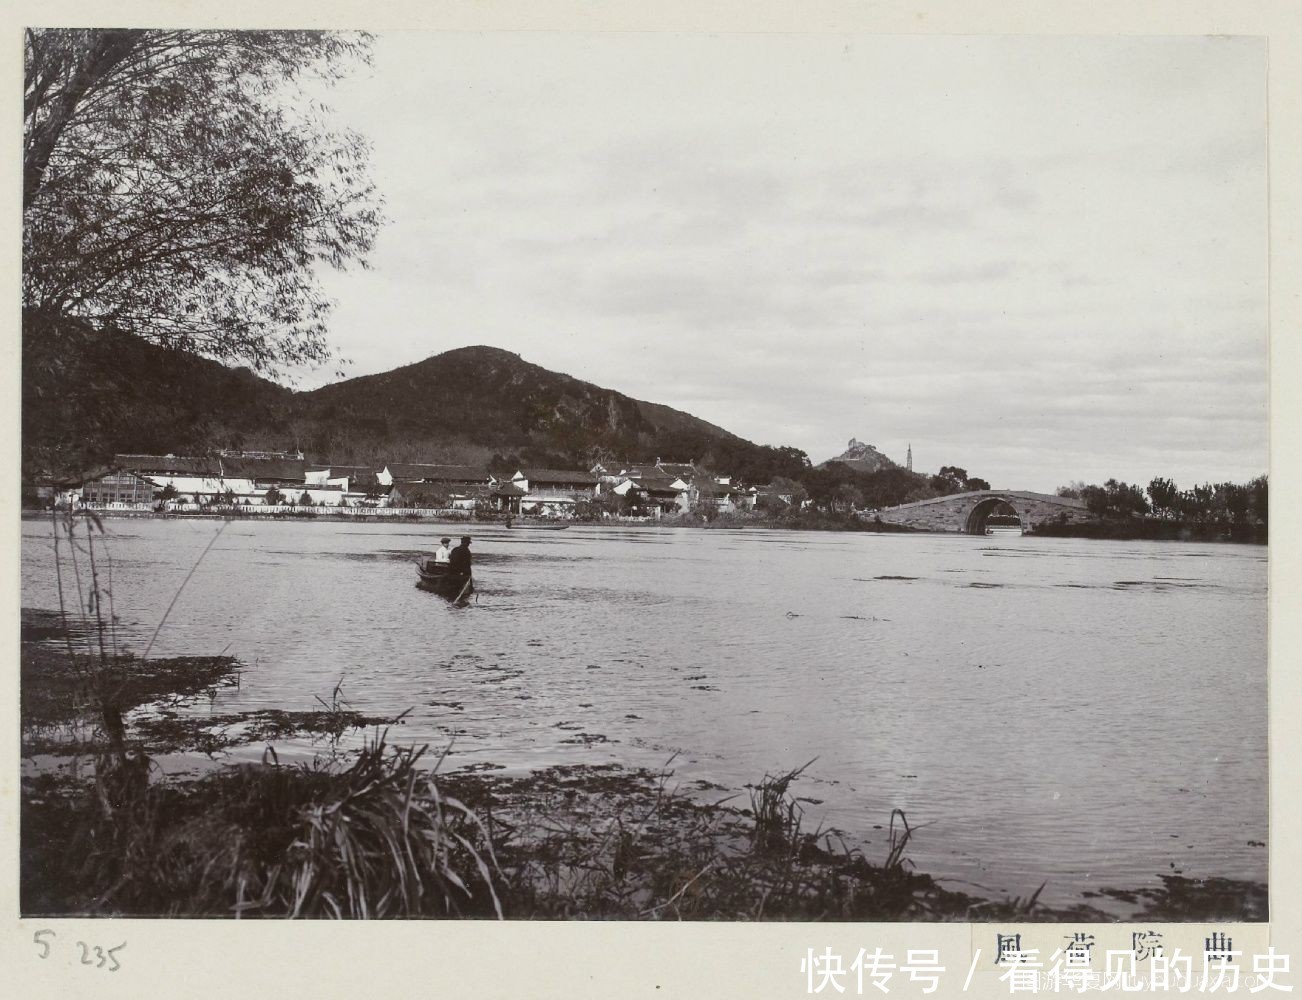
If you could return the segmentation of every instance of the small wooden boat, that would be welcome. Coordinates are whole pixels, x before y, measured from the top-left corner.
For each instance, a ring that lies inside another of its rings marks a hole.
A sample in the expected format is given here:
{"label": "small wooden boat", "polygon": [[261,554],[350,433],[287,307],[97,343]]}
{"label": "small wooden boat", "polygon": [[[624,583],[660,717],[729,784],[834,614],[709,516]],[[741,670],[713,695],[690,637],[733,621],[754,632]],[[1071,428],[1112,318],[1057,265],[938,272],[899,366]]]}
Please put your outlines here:
{"label": "small wooden boat", "polygon": [[473,592],[473,578],[468,578],[452,573],[446,564],[433,563],[432,559],[417,563],[418,575],[417,588],[437,594],[449,600],[460,601],[467,599]]}

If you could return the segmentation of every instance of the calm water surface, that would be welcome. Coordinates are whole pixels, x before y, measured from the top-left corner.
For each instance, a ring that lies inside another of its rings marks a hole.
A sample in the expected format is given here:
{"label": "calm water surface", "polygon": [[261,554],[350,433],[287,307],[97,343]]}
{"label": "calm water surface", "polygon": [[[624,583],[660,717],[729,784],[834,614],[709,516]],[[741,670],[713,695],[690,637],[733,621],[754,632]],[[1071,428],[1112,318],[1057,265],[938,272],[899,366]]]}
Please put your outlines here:
{"label": "calm water surface", "polygon": [[[1148,885],[1170,872],[1266,880],[1266,836],[1266,549],[1246,546],[792,532],[573,528],[560,532],[474,527],[478,604],[459,610],[414,587],[413,558],[436,545],[441,527],[298,522],[228,525],[186,586],[154,648],[154,655],[230,652],[249,666],[241,684],[195,712],[316,708],[340,679],[351,707],[376,715],[412,709],[397,737],[452,750],[444,768],[494,764],[516,773],[561,761],[673,768],[683,788],[705,780],[735,792],[763,776],[816,760],[797,786],[810,820],[842,829],[873,858],[886,854],[884,825],[895,806],[919,826],[909,852],[921,871],[1002,892],[1028,894],[1047,879],[1045,902],[1070,903],[1092,888]],[[217,527],[212,521],[111,520],[115,606],[130,642],[140,649]],[[57,608],[48,523],[23,523],[23,605]]]}

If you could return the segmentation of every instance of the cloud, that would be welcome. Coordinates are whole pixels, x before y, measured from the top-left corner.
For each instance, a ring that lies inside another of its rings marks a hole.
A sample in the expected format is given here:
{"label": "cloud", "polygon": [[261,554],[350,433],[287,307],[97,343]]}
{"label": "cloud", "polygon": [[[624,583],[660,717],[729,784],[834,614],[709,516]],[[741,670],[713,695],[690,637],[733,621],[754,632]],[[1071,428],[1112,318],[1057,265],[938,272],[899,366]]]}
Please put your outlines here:
{"label": "cloud", "polygon": [[470,343],[495,343],[547,367],[687,410],[757,441],[794,444],[820,459],[839,452],[852,433],[899,457],[911,439],[920,466],[957,463],[1002,484],[1052,489],[1055,479],[1166,474],[1186,479],[1244,477],[1265,467],[1266,291],[1264,48],[1254,40],[875,37],[846,46],[830,38],[448,36],[381,36],[373,79],[346,83],[334,105],[375,143],[377,176],[393,221],[377,243],[372,272],[326,276],[338,304],[331,333],[362,374]]}

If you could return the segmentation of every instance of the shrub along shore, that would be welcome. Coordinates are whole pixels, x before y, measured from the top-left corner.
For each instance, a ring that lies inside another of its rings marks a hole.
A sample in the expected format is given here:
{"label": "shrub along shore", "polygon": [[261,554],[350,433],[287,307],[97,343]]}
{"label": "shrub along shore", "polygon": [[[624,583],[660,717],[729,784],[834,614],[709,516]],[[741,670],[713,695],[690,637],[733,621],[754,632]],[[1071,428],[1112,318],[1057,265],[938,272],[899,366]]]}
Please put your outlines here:
{"label": "shrub along shore", "polygon": [[[388,738],[395,721],[364,717],[343,707],[339,691],[315,713],[261,712],[195,718],[181,711],[184,700],[238,681],[239,664],[229,658],[107,659],[91,671],[62,634],[57,616],[25,612],[21,662],[24,757],[46,756],[22,779],[21,904],[25,916],[78,915],[276,917],[457,917],[557,919],[1109,920],[1119,904],[1151,919],[1265,919],[1266,888],[1252,883],[1165,877],[1160,888],[1101,892],[1113,913],[1088,904],[1053,910],[1031,898],[989,900],[945,887],[908,862],[909,820],[899,810],[884,818],[886,843],[870,853],[831,830],[809,830],[793,788],[803,768],[761,778],[740,795],[720,802],[715,787],[675,785],[673,775],[615,766],[556,766],[519,777],[480,772],[440,773],[427,748],[395,746]],[[207,756],[303,734],[319,736],[324,750],[309,764],[282,764],[269,749],[260,764],[215,764],[197,778],[162,777],[152,758],[165,752]],[[360,753],[343,753],[336,741],[351,729],[371,733]],[[72,758],[87,766],[56,767]]]}

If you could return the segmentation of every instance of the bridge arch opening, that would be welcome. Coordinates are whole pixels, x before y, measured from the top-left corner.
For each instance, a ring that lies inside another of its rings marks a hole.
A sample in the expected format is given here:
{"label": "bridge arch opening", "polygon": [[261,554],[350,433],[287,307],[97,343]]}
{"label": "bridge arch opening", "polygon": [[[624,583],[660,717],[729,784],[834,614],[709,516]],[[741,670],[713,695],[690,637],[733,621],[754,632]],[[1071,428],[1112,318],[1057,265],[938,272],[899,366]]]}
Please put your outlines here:
{"label": "bridge arch opening", "polygon": [[964,529],[966,533],[974,535],[985,535],[988,526],[996,525],[1012,527],[1020,527],[1023,531],[1029,527],[1025,519],[1009,501],[1000,497],[989,497],[979,502],[968,515]]}

